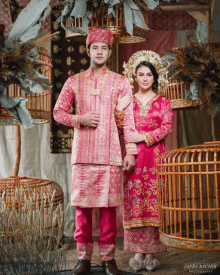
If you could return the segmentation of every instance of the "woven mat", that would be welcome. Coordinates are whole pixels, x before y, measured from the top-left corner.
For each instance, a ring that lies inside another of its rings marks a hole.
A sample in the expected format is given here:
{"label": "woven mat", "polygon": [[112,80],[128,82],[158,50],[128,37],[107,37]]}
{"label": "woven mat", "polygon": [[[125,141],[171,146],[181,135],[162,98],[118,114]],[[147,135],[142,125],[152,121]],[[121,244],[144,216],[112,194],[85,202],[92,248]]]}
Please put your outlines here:
{"label": "woven mat", "polygon": [[[161,265],[157,270],[153,271],[154,275],[163,275],[167,274],[172,275],[197,274],[202,274],[207,273],[211,274],[212,266],[220,267],[220,251],[216,252],[192,251],[180,249],[172,248],[168,247],[168,251],[164,253],[157,254],[157,259],[160,261]],[[134,254],[130,252],[125,251],[116,249],[115,258],[119,269],[126,272],[133,272],[128,265],[129,260]],[[67,269],[73,269],[77,261],[76,243],[70,243],[67,250]],[[102,265],[99,256],[98,247],[97,243],[94,243],[94,247],[92,259],[92,266]],[[143,274],[149,274],[149,271],[144,270],[137,273],[138,275]]]}

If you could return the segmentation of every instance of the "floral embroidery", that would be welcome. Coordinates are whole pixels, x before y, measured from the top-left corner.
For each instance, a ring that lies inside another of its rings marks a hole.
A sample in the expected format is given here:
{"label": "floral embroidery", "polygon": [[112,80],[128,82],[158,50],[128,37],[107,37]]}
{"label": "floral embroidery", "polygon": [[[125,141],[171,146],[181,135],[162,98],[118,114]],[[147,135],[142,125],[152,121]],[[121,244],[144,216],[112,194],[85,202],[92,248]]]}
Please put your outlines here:
{"label": "floral embroidery", "polygon": [[154,151],[155,154],[158,155],[160,154],[160,152],[159,148],[155,148]]}
{"label": "floral embroidery", "polygon": [[135,171],[135,173],[138,174],[141,172],[141,168],[137,168],[136,166]]}
{"label": "floral embroidery", "polygon": [[156,168],[154,167],[150,168],[149,167],[149,171],[154,175],[156,174]]}
{"label": "floral embroidery", "polygon": [[150,128],[154,127],[158,127],[158,123],[157,120],[150,120],[148,123]]}

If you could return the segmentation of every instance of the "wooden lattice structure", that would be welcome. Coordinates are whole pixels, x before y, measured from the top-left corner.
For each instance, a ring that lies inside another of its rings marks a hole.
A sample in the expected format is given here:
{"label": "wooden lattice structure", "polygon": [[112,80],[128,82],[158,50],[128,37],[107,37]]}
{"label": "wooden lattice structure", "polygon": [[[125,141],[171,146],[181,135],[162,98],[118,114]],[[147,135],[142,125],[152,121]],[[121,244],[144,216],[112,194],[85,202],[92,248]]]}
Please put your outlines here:
{"label": "wooden lattice structure", "polygon": [[[5,90],[5,94],[9,97],[19,97],[28,98],[26,106],[32,118],[36,124],[45,123],[50,122],[51,118],[51,89],[46,89],[43,93],[39,94],[33,93],[28,94],[21,90],[21,88],[16,84],[10,84]],[[38,52],[39,58],[43,64],[41,69],[43,74],[51,81],[51,58],[47,50],[41,47]],[[11,113],[0,105],[0,125],[18,125],[20,124]]]}
{"label": "wooden lattice structure", "polygon": [[[112,31],[114,35],[114,43],[122,44],[127,43],[136,43],[143,42],[147,40],[147,37],[148,31],[140,28],[135,25],[134,26],[133,32],[133,36],[130,36],[127,32],[125,26],[125,21],[124,16],[123,5],[122,3],[120,4],[115,5],[115,9],[116,17],[115,21],[113,22],[107,14],[107,6],[103,5],[102,9],[94,12],[87,30],[88,31],[92,28],[106,28]],[[81,28],[82,27],[82,23],[83,17],[79,18],[74,18],[73,22],[70,22],[70,18],[68,18],[66,23],[66,27],[77,27]],[[70,39],[71,38],[79,39],[83,37],[79,33],[71,34],[67,32],[66,33],[66,38]],[[148,25],[148,17],[146,12],[144,12],[145,23]]]}
{"label": "wooden lattice structure", "polygon": [[162,242],[169,246],[186,249],[197,250],[204,250],[215,251],[220,250],[220,157],[220,142],[215,142],[205,143],[201,145],[188,147],[170,151],[163,154],[158,158],[157,165],[158,198],[160,237]]}

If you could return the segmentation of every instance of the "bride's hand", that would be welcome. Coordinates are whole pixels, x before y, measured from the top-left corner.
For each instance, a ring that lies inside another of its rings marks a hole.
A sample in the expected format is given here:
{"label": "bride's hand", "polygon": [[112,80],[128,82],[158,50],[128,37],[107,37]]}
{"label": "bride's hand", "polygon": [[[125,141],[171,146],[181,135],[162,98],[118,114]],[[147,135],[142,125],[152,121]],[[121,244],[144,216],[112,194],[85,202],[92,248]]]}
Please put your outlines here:
{"label": "bride's hand", "polygon": [[143,134],[140,134],[135,128],[135,131],[129,134],[125,137],[126,142],[131,143],[138,143],[144,141],[144,139]]}
{"label": "bride's hand", "polygon": [[122,95],[119,95],[116,108],[116,111],[119,112],[123,111],[131,102],[132,100],[132,95],[128,94],[123,97],[120,96]]}

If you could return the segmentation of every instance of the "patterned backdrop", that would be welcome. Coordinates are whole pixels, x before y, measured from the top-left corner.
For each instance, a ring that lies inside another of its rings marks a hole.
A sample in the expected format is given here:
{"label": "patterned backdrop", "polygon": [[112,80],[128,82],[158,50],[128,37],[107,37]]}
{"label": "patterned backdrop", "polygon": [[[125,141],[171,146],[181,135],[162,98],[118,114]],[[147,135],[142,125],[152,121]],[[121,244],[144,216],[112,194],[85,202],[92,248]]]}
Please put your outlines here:
{"label": "patterned backdrop", "polygon": [[[61,91],[63,85],[69,76],[81,72],[85,70],[89,67],[89,58],[86,52],[85,42],[78,42],[66,39],[65,38],[65,31],[55,21],[60,15],[60,11],[54,9],[51,13],[51,26],[52,32],[60,31],[60,35],[58,36],[56,40],[51,42],[52,71],[52,81],[53,85],[52,92],[52,111],[56,101]],[[56,123],[52,117],[51,130],[51,153],[67,153],[71,152],[73,133],[73,128],[65,126],[57,122]],[[74,106],[71,107],[70,113],[74,113]]]}
{"label": "patterned backdrop", "polygon": [[[182,12],[169,12],[159,11],[161,12],[150,11],[148,15],[149,16],[148,21],[149,19],[149,28],[152,30],[156,31],[181,30],[185,30],[196,29],[197,23],[197,21],[188,13],[184,11]],[[177,3],[173,3],[173,5],[186,5],[191,4],[192,1],[188,0],[183,0]],[[163,6],[172,5],[172,2],[171,4],[164,2],[160,1],[160,6]]]}

